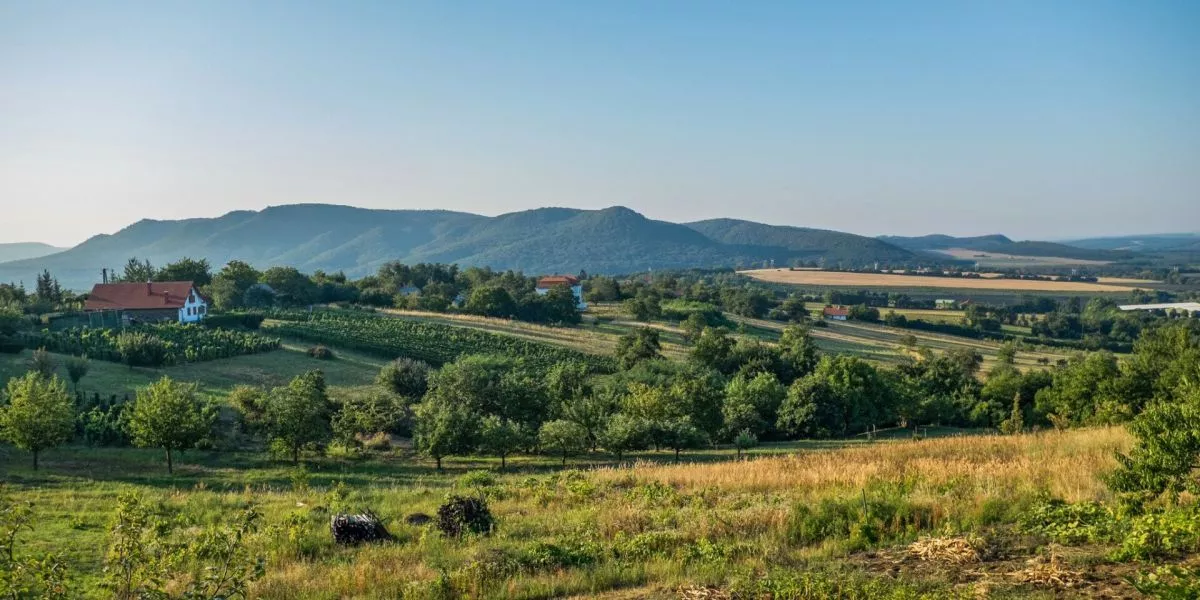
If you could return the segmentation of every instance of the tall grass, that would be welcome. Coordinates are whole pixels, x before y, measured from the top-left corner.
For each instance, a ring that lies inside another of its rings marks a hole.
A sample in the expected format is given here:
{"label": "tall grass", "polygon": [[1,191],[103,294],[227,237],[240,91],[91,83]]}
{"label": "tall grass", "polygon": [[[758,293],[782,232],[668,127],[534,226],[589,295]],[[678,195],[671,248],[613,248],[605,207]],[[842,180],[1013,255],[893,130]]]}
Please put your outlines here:
{"label": "tall grass", "polygon": [[[621,592],[633,597],[675,597],[681,586],[709,586],[800,598],[819,597],[833,589],[844,597],[920,597],[928,592],[946,597],[951,585],[937,581],[893,581],[848,568],[842,559],[860,550],[893,546],[933,533],[970,531],[986,525],[1015,522],[1020,510],[1046,496],[1072,501],[1108,499],[1099,477],[1114,464],[1113,451],[1129,447],[1130,438],[1122,429],[1095,429],[1011,437],[983,436],[894,442],[729,462],[667,466],[642,462],[628,468],[454,476],[385,460],[320,462],[303,477],[264,459],[235,454],[209,456],[181,477],[164,477],[152,454],[107,449],[104,456],[123,461],[120,469],[84,471],[69,476],[24,472],[6,478],[8,495],[34,500],[39,517],[37,529],[22,539],[26,550],[67,552],[80,597],[102,598],[94,589],[102,565],[105,523],[118,492],[135,488],[192,527],[218,522],[251,501],[262,508],[266,528],[253,544],[269,560],[267,575],[252,588],[260,598],[547,598]],[[412,513],[433,514],[448,493],[486,495],[499,524],[494,535],[451,541],[430,528],[403,522]],[[328,529],[331,513],[364,508],[375,510],[397,538],[396,543],[350,548],[334,546]],[[20,456],[0,456],[0,470],[18,469]]]}

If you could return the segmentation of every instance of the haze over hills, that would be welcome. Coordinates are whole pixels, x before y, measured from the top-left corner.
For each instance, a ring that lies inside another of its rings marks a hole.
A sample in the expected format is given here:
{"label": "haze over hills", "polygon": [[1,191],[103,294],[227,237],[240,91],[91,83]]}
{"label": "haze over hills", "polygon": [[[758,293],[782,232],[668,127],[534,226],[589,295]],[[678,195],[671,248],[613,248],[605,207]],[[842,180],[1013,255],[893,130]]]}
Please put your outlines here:
{"label": "haze over hills", "polygon": [[61,248],[38,242],[22,242],[18,243],[0,243],[0,263],[44,256],[65,250],[65,248]]}
{"label": "haze over hills", "polygon": [[287,264],[303,270],[345,271],[349,276],[365,276],[387,261],[456,263],[537,273],[560,272],[628,273],[651,269],[758,265],[771,260],[780,265],[823,260],[828,264],[859,265],[876,261],[901,262],[915,258],[911,252],[876,239],[834,231],[776,226],[726,219],[681,224],[650,219],[624,206],[597,210],[542,208],[490,217],[466,213],[434,210],[378,210],[319,204],[275,206],[259,211],[235,211],[219,217],[170,221],[142,220],[111,235],[98,235],[68,250],[43,257],[0,263],[0,281],[32,281],[41,269],[49,269],[66,288],[86,289],[99,278],[102,267],[120,269],[129,257],[147,258],[158,266],[185,256],[206,258],[217,268],[235,258],[262,268]]}
{"label": "haze over hills", "polygon": [[0,263],[0,281],[31,281],[45,268],[70,289],[86,289],[99,279],[102,268],[119,269],[134,255],[161,265],[185,256],[207,258],[215,269],[236,258],[260,267],[293,266],[305,271],[344,271],[353,278],[369,274],[387,261],[456,263],[461,265],[523,270],[530,274],[586,270],[593,273],[625,274],[652,269],[758,266],[771,261],[780,266],[814,262],[828,266],[900,265],[952,259],[938,250],[958,248],[1025,256],[1048,256],[1086,260],[1118,260],[1134,255],[1130,251],[1079,247],[1047,242],[1016,242],[1005,236],[956,237],[944,235],[875,238],[828,230],[764,224],[736,219],[714,219],[683,224],[651,219],[620,205],[600,210],[541,208],[492,217],[444,210],[382,210],[323,204],[300,204],[271,207],[260,211],[235,211],[219,217],[169,221],[141,220],[113,234],[98,235],[64,252],[46,245],[0,245],[0,252],[11,246],[39,246],[43,253]]}
{"label": "haze over hills", "polygon": [[963,249],[1030,257],[1049,257],[1093,261],[1113,261],[1126,259],[1132,256],[1129,252],[1105,248],[1087,248],[1059,243],[1036,241],[1014,241],[1006,236],[998,234],[970,237],[958,237],[940,234],[913,237],[895,236],[880,236],[879,239],[914,252],[931,251],[935,252],[953,249]]}
{"label": "haze over hills", "polygon": [[1200,233],[1168,233],[1166,234],[1156,234],[1121,236],[1101,237],[1065,241],[1064,243],[1077,247],[1090,249],[1121,250],[1135,252],[1191,252],[1200,251]]}

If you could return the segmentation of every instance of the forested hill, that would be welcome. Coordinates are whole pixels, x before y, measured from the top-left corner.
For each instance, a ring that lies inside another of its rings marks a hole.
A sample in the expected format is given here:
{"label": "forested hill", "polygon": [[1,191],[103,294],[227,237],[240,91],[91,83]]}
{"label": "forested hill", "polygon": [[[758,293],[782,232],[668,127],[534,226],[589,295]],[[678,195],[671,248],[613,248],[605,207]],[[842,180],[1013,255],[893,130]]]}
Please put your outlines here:
{"label": "forested hill", "polygon": [[0,263],[4,262],[44,256],[65,250],[65,248],[60,248],[42,243],[28,242],[26,243],[0,243]]}
{"label": "forested hill", "polygon": [[1052,257],[1082,260],[1114,261],[1130,258],[1130,253],[1104,249],[1083,248],[1065,244],[1039,241],[1015,241],[1000,234],[971,237],[959,237],[937,234],[917,237],[882,236],[878,239],[915,252],[957,249],[964,249],[1031,257]]}
{"label": "forested hill", "polygon": [[831,231],[766,225],[726,219],[685,224],[653,220],[623,206],[596,210],[544,208],[491,217],[459,212],[422,210],[377,210],[331,205],[309,204],[273,207],[258,211],[238,211],[215,218],[168,221],[142,220],[112,235],[98,235],[67,251],[39,258],[0,263],[0,281],[33,281],[35,274],[46,268],[66,287],[83,290],[99,279],[101,268],[121,268],[130,256],[145,258],[160,265],[184,256],[207,258],[215,267],[237,258],[261,268],[285,264],[304,270],[344,271],[351,276],[366,275],[386,261],[455,263],[539,273],[561,272],[628,273],[652,269],[750,266],[773,260],[780,265],[823,260],[830,265],[866,265],[874,262],[897,263],[914,258],[909,251],[872,238]]}

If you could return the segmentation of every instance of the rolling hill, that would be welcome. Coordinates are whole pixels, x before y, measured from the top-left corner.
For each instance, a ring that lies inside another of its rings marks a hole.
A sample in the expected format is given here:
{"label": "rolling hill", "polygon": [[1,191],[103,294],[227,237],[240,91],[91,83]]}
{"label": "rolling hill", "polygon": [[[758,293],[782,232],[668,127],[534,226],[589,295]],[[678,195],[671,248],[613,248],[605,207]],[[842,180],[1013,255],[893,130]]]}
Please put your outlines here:
{"label": "rolling hill", "polygon": [[531,273],[562,272],[625,273],[654,269],[754,265],[773,260],[782,266],[797,260],[818,260],[851,266],[876,262],[902,263],[915,257],[911,252],[877,239],[832,231],[766,225],[729,219],[682,224],[653,220],[623,206],[597,210],[543,208],[490,217],[458,212],[432,210],[378,210],[319,204],[275,206],[259,211],[237,211],[218,217],[170,221],[142,220],[113,234],[98,235],[71,249],[46,256],[0,263],[0,281],[30,281],[43,269],[49,269],[66,288],[85,289],[98,279],[102,268],[120,269],[129,257],[147,258],[158,266],[185,256],[207,258],[216,268],[235,258],[262,268],[286,264],[304,270],[344,271],[353,277],[368,274],[386,261],[441,262],[521,270]]}
{"label": "rolling hill", "polygon": [[0,243],[0,263],[25,259],[41,257],[65,250],[65,248],[57,247],[42,243],[32,242],[24,243]]}
{"label": "rolling hill", "polygon": [[1109,249],[1086,248],[1058,243],[1037,241],[1014,241],[1006,236],[998,234],[972,237],[957,237],[939,234],[918,237],[882,236],[879,239],[914,252],[938,252],[953,249],[963,249],[1017,256],[1034,257],[1048,257],[1092,261],[1113,261],[1127,259],[1133,256],[1128,252]]}
{"label": "rolling hill", "polygon": [[1155,252],[1200,251],[1200,233],[1178,233],[1174,234],[1156,234],[1091,238],[1067,241],[1063,243],[1082,248],[1106,250],[1121,250],[1133,252]]}

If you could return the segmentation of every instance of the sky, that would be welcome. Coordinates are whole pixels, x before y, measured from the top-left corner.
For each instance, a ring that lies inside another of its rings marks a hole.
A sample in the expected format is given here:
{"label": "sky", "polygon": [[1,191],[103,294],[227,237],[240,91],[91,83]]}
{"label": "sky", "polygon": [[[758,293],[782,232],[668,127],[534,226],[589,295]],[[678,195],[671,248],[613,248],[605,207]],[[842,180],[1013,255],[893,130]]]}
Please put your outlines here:
{"label": "sky", "polygon": [[726,217],[881,235],[1004,233],[1021,240],[1200,230],[1200,1],[1082,0],[755,2],[690,0],[345,2],[249,1],[74,2],[7,0],[0,2],[0,242],[35,241],[68,246],[144,219],[211,217],[235,210],[303,202],[324,202],[376,208],[441,208],[493,215],[543,206],[596,208],[622,204],[657,219],[681,221]]}

